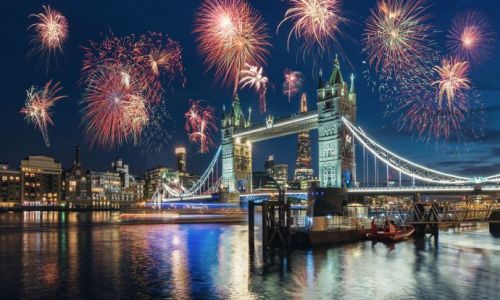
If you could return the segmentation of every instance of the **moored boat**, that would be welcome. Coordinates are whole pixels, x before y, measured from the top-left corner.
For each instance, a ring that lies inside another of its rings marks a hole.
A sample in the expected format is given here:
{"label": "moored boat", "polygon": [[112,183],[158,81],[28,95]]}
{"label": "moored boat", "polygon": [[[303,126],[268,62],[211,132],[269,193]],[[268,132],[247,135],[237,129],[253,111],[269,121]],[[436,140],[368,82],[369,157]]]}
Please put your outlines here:
{"label": "moored boat", "polygon": [[378,229],[375,223],[375,219],[373,219],[371,223],[371,231],[365,235],[367,238],[372,240],[386,242],[394,242],[404,240],[410,237],[414,233],[415,229],[412,225],[397,226],[390,220],[386,219],[384,228],[381,230]]}

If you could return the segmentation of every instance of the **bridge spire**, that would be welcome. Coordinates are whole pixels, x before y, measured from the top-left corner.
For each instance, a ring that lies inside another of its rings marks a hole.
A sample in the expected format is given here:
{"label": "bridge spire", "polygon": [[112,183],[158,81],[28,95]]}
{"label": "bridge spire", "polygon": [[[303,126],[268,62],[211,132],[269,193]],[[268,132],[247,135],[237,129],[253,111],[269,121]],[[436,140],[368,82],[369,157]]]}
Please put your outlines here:
{"label": "bridge spire", "polygon": [[303,93],[301,97],[300,113],[306,113],[308,111],[307,104],[307,98],[306,93]]}
{"label": "bridge spire", "polygon": [[321,68],[319,71],[319,76],[318,89],[322,89],[324,88],[323,77],[322,79],[323,73]]}
{"label": "bridge spire", "polygon": [[355,77],[354,74],[351,74],[350,79],[350,88],[348,97],[349,99],[352,103],[356,103],[356,94],[354,82]]}
{"label": "bridge spire", "polygon": [[342,84],[344,82],[340,68],[340,63],[338,57],[338,55],[336,55],[334,62],[334,67],[331,75],[329,81],[330,85],[338,84]]}

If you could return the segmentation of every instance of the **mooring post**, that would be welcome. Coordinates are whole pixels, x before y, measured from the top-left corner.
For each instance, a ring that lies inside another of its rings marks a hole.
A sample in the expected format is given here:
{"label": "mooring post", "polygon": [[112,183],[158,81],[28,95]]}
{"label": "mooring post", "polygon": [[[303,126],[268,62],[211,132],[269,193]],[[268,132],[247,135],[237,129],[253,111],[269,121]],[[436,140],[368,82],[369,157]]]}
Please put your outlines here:
{"label": "mooring post", "polygon": [[268,226],[267,222],[268,214],[268,203],[267,201],[263,201],[262,206],[262,239],[263,251],[266,252],[268,247],[267,243],[268,241]]}
{"label": "mooring post", "polygon": [[249,245],[249,249],[252,253],[254,250],[254,220],[254,206],[255,206],[253,201],[248,201],[248,231]]}
{"label": "mooring post", "polygon": [[287,244],[287,248],[290,248],[291,244],[291,224],[292,220],[291,215],[291,207],[290,203],[286,203],[286,226]]}

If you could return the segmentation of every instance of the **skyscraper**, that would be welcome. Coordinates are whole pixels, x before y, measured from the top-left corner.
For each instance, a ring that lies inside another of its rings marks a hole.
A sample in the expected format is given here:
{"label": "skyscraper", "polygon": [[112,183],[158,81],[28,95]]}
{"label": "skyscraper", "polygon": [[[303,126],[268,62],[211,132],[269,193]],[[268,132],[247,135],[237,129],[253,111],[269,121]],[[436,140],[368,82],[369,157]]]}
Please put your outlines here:
{"label": "skyscraper", "polygon": [[[313,179],[313,174],[311,152],[311,148],[309,135],[309,131],[303,131],[298,133],[297,155],[296,162],[296,166],[294,174],[294,181],[304,181]],[[305,92],[301,98],[300,113],[307,113],[307,98]]]}
{"label": "skyscraper", "polygon": [[186,163],[186,148],[182,146],[179,146],[175,148],[175,153],[177,161],[177,170],[181,173],[185,173],[187,172]]}

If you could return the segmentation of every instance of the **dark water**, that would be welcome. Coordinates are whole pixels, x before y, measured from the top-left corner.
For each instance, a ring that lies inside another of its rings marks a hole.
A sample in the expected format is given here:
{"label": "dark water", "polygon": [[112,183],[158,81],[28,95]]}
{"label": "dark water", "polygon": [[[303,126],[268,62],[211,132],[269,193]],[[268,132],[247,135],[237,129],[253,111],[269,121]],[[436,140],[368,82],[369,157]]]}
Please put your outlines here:
{"label": "dark water", "polygon": [[308,251],[295,251],[287,257],[276,257],[273,264],[263,266],[261,252],[257,251],[253,260],[249,256],[246,225],[126,225],[108,224],[118,215],[110,213],[36,213],[0,214],[0,299],[33,298],[140,299],[151,298],[170,299],[389,299],[496,299],[500,293],[500,240],[490,236],[486,226],[467,229],[442,231],[437,244],[433,239],[413,240],[390,246],[368,242]]}

